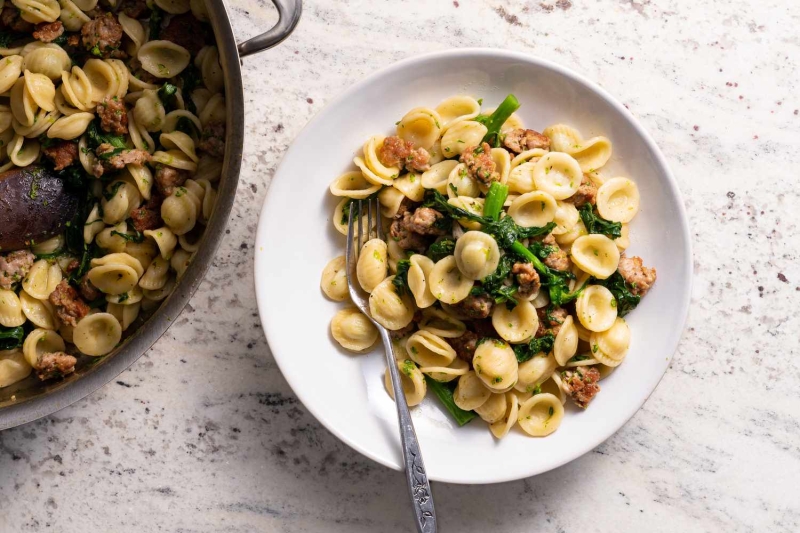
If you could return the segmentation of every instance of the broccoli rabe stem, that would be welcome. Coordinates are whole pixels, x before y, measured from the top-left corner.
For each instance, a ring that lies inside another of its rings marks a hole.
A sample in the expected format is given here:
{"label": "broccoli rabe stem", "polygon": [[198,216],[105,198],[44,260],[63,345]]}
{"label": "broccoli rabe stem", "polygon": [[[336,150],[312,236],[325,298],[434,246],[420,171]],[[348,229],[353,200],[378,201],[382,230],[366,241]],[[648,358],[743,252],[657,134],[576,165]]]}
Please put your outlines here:
{"label": "broccoli rabe stem", "polygon": [[458,407],[455,403],[453,396],[453,390],[447,385],[437,381],[426,375],[425,378],[427,383],[427,387],[432,390],[445,408],[461,427],[477,416],[473,411],[466,411]]}
{"label": "broccoli rabe stem", "polygon": [[491,185],[485,199],[483,217],[498,220],[506,199],[508,196],[508,186],[495,181]]}
{"label": "broccoli rabe stem", "polygon": [[515,111],[520,108],[520,103],[513,94],[509,94],[493,113],[482,121],[489,131],[484,137],[482,141],[487,143],[496,148],[500,146],[500,131],[502,126]]}
{"label": "broccoli rabe stem", "polygon": [[536,270],[545,275],[551,273],[548,267],[542,263],[542,261],[520,242],[517,241],[510,247],[513,252],[531,262]]}

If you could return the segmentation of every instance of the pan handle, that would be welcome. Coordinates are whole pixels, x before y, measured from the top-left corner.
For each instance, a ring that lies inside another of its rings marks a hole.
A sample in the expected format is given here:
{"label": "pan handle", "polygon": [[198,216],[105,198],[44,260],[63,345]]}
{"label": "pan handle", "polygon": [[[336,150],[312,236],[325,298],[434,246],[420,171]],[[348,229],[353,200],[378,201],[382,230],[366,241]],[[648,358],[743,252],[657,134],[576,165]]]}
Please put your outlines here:
{"label": "pan handle", "polygon": [[283,41],[292,33],[299,21],[302,11],[302,0],[271,0],[278,10],[279,20],[275,26],[266,32],[250,39],[238,45],[238,51],[241,58],[272,48]]}

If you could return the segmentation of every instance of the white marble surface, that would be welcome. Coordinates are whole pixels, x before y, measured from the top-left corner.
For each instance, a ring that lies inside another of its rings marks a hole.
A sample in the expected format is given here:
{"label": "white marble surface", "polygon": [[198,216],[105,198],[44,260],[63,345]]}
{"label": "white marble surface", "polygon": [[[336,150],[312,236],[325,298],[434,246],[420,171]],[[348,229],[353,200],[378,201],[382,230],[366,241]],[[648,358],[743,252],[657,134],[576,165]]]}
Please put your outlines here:
{"label": "white marble surface", "polygon": [[[442,531],[563,532],[800,532],[800,371],[798,343],[800,290],[797,169],[800,164],[800,40],[797,36],[800,6],[795,0],[458,0],[308,0],[297,33],[279,48],[247,60],[244,66],[248,132],[242,180],[230,229],[206,281],[171,331],[119,380],[73,406],[36,423],[0,433],[0,531],[229,532],[272,531],[388,532],[412,530],[402,476],[355,454],[326,431],[299,404],[278,371],[259,326],[253,294],[252,249],[257,214],[280,155],[309,118],[329,100],[363,76],[398,59],[431,50],[471,46],[502,47],[525,51],[554,60],[595,79],[621,99],[652,133],[670,161],[685,197],[694,236],[696,280],[688,326],[671,368],[647,404],[622,430],[594,451],[564,467],[532,479],[493,486],[433,486]],[[235,31],[243,39],[270,25],[276,14],[266,0],[231,0]]]}

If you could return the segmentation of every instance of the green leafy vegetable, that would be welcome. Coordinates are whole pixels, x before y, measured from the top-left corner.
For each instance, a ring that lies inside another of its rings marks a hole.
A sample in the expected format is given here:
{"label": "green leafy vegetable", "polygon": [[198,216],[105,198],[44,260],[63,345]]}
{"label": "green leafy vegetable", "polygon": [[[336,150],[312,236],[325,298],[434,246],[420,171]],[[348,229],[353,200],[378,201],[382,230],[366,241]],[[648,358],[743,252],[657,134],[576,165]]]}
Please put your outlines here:
{"label": "green leafy vegetable", "polygon": [[[447,215],[453,219],[464,219],[477,222],[483,226],[480,230],[493,236],[501,248],[508,249],[518,240],[549,234],[556,225],[552,222],[543,227],[533,227],[527,228],[518,226],[511,217],[506,216],[498,220],[494,218],[475,214],[463,209],[449,204],[447,198],[436,190],[428,190],[423,206],[433,208]],[[505,197],[500,203],[501,207]]]}
{"label": "green leafy vegetable", "polygon": [[0,350],[11,350],[22,346],[25,334],[22,326],[15,327],[11,328],[0,325]]}
{"label": "green leafy vegetable", "polygon": [[192,137],[199,135],[200,132],[197,129],[197,127],[193,121],[187,117],[183,116],[185,117],[181,117],[177,120],[175,129],[184,133]]}
{"label": "green leafy vegetable", "polygon": [[131,233],[123,233],[115,230],[111,231],[111,235],[119,236],[128,242],[138,243],[142,243],[144,241],[144,237],[143,233],[137,230],[133,229]]}
{"label": "green leafy vegetable", "polygon": [[534,338],[526,344],[516,344],[512,346],[518,362],[521,363],[529,360],[537,354],[541,352],[547,354],[552,350],[555,340],[555,336],[550,333],[548,333],[543,336]]}
{"label": "green leafy vegetable", "polygon": [[7,31],[0,31],[0,48],[10,48],[11,43],[19,36]]}
{"label": "green leafy vegetable", "polygon": [[90,146],[95,149],[100,145],[105,143],[109,144],[116,149],[126,149],[127,147],[124,136],[119,136],[104,132],[98,127],[96,119],[88,125],[87,133]]}
{"label": "green leafy vegetable", "polygon": [[432,391],[459,426],[463,426],[476,417],[476,414],[472,411],[466,411],[460,408],[454,403],[453,392],[455,385],[451,386],[446,383],[441,383],[426,375],[425,378],[428,389]]}
{"label": "green leafy vegetable", "polygon": [[177,93],[178,87],[168,82],[166,82],[158,89],[157,94],[159,98],[164,106],[166,111],[169,112],[175,107],[173,103],[174,102],[175,94]]}
{"label": "green leafy vegetable", "polygon": [[410,260],[401,260],[397,262],[397,272],[392,282],[398,295],[403,296],[409,290],[408,285],[408,273],[410,266]]}
{"label": "green leafy vegetable", "polygon": [[488,294],[494,299],[495,303],[507,303],[508,308],[512,308],[517,305],[516,294],[519,286],[513,285],[506,285],[504,282],[508,277],[515,262],[513,256],[507,254],[502,257],[495,272],[486,277],[482,280],[480,285],[476,284],[470,292],[474,295]]}
{"label": "green leafy vegetable", "polygon": [[475,120],[485,125],[488,130],[482,141],[487,143],[493,147],[500,147],[501,141],[500,130],[502,126],[515,111],[520,108],[520,103],[513,94],[509,94],[492,114],[488,116],[482,115],[475,118]]}
{"label": "green leafy vegetable", "polygon": [[164,16],[164,12],[154,4],[152,5],[149,21],[149,40],[158,40],[161,32],[161,27]]}
{"label": "green leafy vegetable", "polygon": [[624,279],[617,270],[608,278],[604,280],[594,279],[592,281],[593,283],[604,286],[611,292],[615,299],[617,308],[617,313],[619,317],[623,317],[637,307],[641,300],[641,296],[637,295],[632,292],[632,288]]}
{"label": "green leafy vegetable", "polygon": [[196,105],[194,103],[191,97],[191,93],[198,87],[202,85],[202,78],[199,69],[191,62],[182,72],[180,76],[182,81],[181,88],[187,110],[195,114],[197,113]]}
{"label": "green leafy vegetable", "polygon": [[591,204],[587,203],[579,209],[579,214],[588,233],[593,234],[601,234],[613,239],[621,237],[621,223],[617,222],[612,222],[604,219],[595,213]]}
{"label": "green leafy vegetable", "polygon": [[511,251],[529,262],[533,264],[534,268],[539,272],[542,285],[548,288],[550,301],[553,305],[560,306],[576,299],[584,290],[588,282],[573,292],[569,292],[569,281],[576,278],[570,271],[561,271],[547,267],[532,251],[517,241],[511,248]]}
{"label": "green leafy vegetable", "polygon": [[107,189],[103,191],[103,197],[109,202],[116,194],[120,188],[126,182],[120,181],[116,181],[110,185]]}
{"label": "green leafy vegetable", "polygon": [[430,245],[425,255],[435,262],[437,262],[446,257],[454,254],[455,248],[455,240],[445,238],[435,242]]}

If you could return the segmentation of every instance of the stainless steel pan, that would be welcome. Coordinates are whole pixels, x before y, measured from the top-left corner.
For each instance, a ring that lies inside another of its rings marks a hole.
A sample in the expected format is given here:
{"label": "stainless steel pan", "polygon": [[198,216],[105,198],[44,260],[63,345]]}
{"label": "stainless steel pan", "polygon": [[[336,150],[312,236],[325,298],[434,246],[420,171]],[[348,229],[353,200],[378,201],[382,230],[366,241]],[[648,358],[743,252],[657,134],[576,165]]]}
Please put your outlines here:
{"label": "stainless steel pan", "polygon": [[240,173],[244,136],[244,99],[240,59],[273,47],[288,37],[297,25],[301,14],[302,0],[272,0],[278,10],[279,22],[265,33],[240,44],[236,42],[224,4],[219,0],[207,0],[208,10],[220,53],[220,59],[225,75],[227,115],[226,153],[215,211],[207,227],[202,245],[176,289],[155,314],[120,346],[116,351],[94,364],[80,368],[75,373],[62,381],[50,383],[36,381],[32,378],[0,390],[0,430],[23,424],[51,414],[85,397],[112,380],[131,365],[162,336],[183,309],[201,282],[223,237],[233,203]]}

